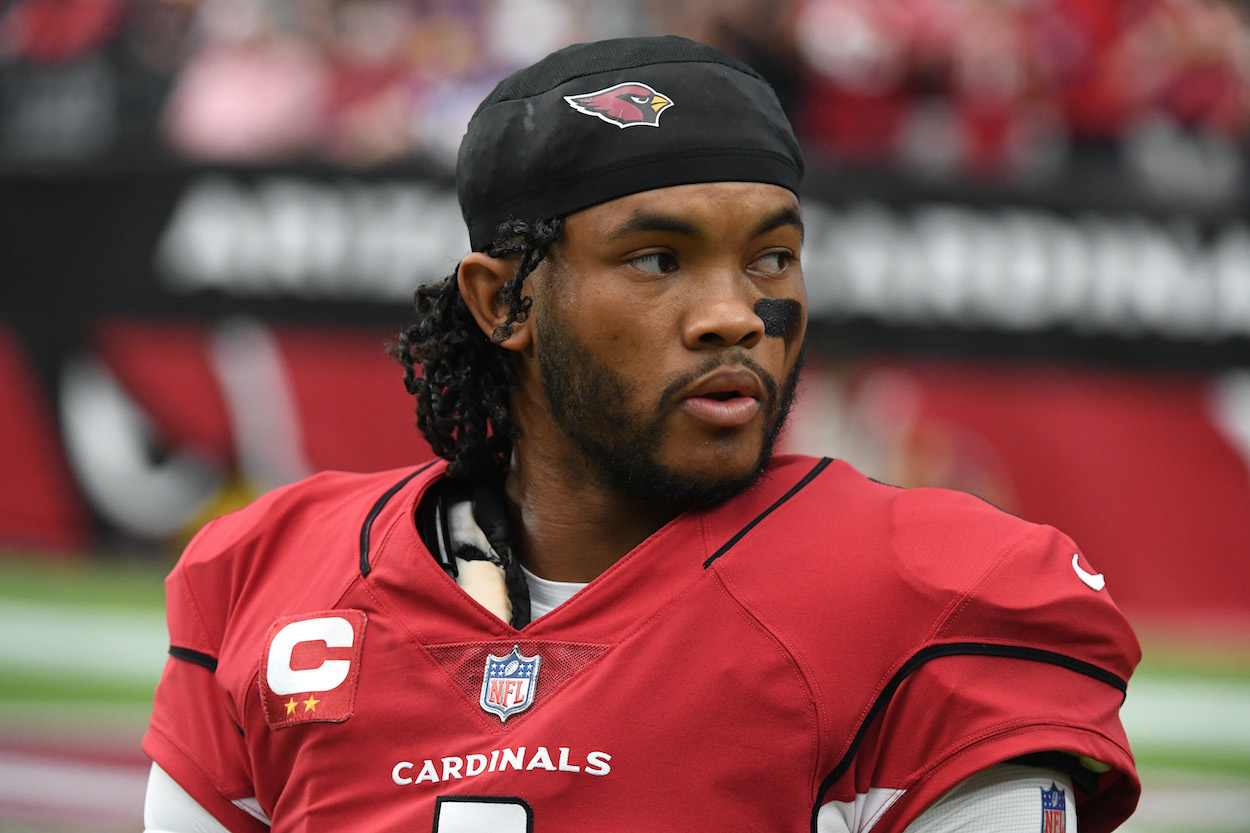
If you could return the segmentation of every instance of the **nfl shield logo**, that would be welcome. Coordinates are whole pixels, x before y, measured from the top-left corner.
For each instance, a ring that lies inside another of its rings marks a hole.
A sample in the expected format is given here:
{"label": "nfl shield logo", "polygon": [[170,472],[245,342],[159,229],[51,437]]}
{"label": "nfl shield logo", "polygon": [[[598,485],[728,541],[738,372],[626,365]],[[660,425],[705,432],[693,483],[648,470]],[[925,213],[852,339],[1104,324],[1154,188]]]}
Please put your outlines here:
{"label": "nfl shield logo", "polygon": [[479,702],[483,710],[498,716],[502,722],[511,716],[527,709],[533,704],[540,662],[540,656],[527,657],[519,653],[519,646],[515,646],[507,656],[488,655],[486,662],[482,688]]}
{"label": "nfl shield logo", "polygon": [[1063,789],[1058,787],[1053,781],[1050,789],[1041,789],[1042,822],[1041,827],[1041,833],[1065,833],[1066,805],[1066,797]]}

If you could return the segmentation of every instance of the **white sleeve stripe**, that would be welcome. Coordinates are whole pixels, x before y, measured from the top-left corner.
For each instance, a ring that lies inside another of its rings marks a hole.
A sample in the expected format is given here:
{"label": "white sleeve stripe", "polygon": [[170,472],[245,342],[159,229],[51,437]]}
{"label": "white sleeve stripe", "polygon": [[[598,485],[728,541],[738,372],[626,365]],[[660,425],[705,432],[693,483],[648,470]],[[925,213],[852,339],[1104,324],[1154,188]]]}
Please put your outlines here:
{"label": "white sleeve stripe", "polygon": [[[145,833],[231,833],[209,811],[202,806],[159,766],[154,763],[150,771],[143,812]],[[266,825],[271,825],[255,798],[232,802],[237,806]]]}
{"label": "white sleeve stripe", "polygon": [[867,793],[857,795],[853,801],[831,801],[822,806],[817,817],[817,833],[863,833],[870,830],[880,816],[905,794],[904,790],[881,788],[870,788]]}
{"label": "white sleeve stripe", "polygon": [[238,807],[267,826],[272,826],[271,820],[267,816],[259,805],[258,799],[254,797],[238,800],[231,802]]}

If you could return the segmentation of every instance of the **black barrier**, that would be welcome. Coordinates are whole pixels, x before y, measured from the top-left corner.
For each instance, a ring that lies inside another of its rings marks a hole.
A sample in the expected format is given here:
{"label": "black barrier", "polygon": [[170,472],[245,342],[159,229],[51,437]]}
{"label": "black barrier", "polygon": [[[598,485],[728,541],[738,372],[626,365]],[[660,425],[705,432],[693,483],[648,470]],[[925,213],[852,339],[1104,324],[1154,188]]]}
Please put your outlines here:
{"label": "black barrier", "polygon": [[[1032,186],[935,184],[897,175],[819,171],[804,194],[807,234],[804,260],[816,346],[854,353],[888,351],[1025,357],[1177,368],[1213,368],[1250,363],[1250,215],[1237,190],[1203,202],[1158,196],[1135,179],[1093,165]],[[285,321],[401,325],[415,285],[447,274],[468,246],[449,180],[431,171],[390,170],[351,174],[329,169],[201,169],[154,166],[152,170],[0,173],[0,217],[5,277],[0,283],[0,316],[21,332],[41,368],[100,314],[213,319],[240,314]]]}

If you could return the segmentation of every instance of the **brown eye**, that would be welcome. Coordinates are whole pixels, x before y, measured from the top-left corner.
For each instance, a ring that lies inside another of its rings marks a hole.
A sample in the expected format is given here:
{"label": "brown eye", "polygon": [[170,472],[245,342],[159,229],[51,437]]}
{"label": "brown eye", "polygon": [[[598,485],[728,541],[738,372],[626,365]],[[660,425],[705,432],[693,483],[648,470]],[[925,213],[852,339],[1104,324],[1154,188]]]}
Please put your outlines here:
{"label": "brown eye", "polygon": [[759,258],[751,264],[752,271],[766,275],[780,275],[785,273],[794,258],[788,251],[778,251],[769,253]]}
{"label": "brown eye", "polygon": [[671,254],[663,252],[656,252],[633,258],[630,262],[634,267],[649,274],[660,275],[669,273],[677,269],[677,261]]}

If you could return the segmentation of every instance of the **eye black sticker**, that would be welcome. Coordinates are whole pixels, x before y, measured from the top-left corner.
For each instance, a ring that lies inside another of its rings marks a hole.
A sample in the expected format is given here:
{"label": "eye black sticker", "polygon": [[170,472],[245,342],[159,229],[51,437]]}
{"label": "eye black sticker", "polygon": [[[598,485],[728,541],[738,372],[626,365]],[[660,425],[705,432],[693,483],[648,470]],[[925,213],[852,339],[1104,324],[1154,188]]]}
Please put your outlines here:
{"label": "eye black sticker", "polygon": [[790,340],[798,330],[802,314],[802,306],[798,301],[791,299],[777,299],[765,298],[757,301],[753,308],[754,313],[763,321],[765,335],[771,337],[780,337]]}

